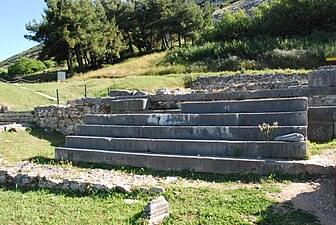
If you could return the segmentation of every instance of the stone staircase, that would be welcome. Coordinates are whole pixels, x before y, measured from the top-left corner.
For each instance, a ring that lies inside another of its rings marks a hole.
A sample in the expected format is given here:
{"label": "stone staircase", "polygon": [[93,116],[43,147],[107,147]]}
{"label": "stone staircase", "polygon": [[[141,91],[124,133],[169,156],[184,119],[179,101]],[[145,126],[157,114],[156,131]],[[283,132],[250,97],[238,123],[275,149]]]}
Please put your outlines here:
{"label": "stone staircase", "polygon": [[55,149],[55,158],[59,160],[66,160],[80,162],[89,162],[138,167],[144,167],[162,170],[192,170],[200,172],[224,173],[233,173],[259,170],[263,168],[261,174],[270,169],[268,165],[270,160],[265,160],[260,158],[287,159],[303,159],[306,155],[306,141],[290,142],[266,140],[258,125],[265,123],[270,124],[277,122],[279,127],[275,129],[277,136],[293,133],[299,133],[306,137],[307,131],[307,111],[308,107],[307,98],[283,98],[281,99],[265,99],[232,101],[188,102],[181,103],[181,112],[159,113],[146,111],[139,113],[92,115],[87,115],[84,124],[77,127],[77,136],[66,136],[66,146]]}

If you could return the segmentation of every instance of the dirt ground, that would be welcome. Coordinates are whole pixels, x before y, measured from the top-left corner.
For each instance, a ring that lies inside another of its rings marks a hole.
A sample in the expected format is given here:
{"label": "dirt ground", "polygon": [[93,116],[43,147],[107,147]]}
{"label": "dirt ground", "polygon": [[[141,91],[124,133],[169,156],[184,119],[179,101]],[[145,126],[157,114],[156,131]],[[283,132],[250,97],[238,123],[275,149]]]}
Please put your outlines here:
{"label": "dirt ground", "polygon": [[[279,201],[280,202],[285,202],[290,201],[297,208],[305,210],[310,212],[317,216],[319,220],[322,225],[336,225],[336,201],[335,197],[336,181],[336,175],[332,178],[320,178],[312,182],[283,184],[280,185],[281,193],[272,194],[270,197]],[[336,165],[336,149],[331,149],[329,150],[325,150],[322,155],[313,156],[311,160],[324,163],[330,165]]]}

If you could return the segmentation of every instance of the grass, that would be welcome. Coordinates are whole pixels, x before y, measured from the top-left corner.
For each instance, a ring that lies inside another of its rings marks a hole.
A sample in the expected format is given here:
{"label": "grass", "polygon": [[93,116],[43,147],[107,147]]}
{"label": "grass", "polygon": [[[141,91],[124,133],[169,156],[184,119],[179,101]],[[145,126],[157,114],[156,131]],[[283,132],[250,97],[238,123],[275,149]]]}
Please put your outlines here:
{"label": "grass", "polygon": [[[96,194],[85,196],[71,192],[43,190],[26,191],[19,189],[0,188],[0,220],[5,224],[124,224],[145,224],[141,216],[144,207],[147,202],[155,197],[141,192],[126,195],[115,192],[111,192],[106,194]],[[166,193],[163,194],[168,201],[171,213],[170,217],[165,219],[161,224],[281,224],[314,224],[317,220],[312,214],[296,209],[291,204],[286,204],[282,210],[278,210],[277,203],[273,200],[267,199],[265,190],[259,190],[252,188],[226,189],[181,187],[175,186],[166,188]],[[136,203],[128,204],[124,202],[125,198],[139,200]]]}
{"label": "grass", "polygon": [[58,146],[62,146],[64,143],[64,137],[62,134],[55,132],[46,132],[42,129],[36,127],[31,130],[26,132],[21,132],[17,133],[13,132],[10,133],[6,132],[0,132],[0,142],[2,143],[0,146],[0,155],[4,157],[5,160],[11,163],[15,163],[35,157],[40,156],[38,157],[53,158],[54,156],[54,148]]}
{"label": "grass", "polygon": [[307,147],[309,156],[321,154],[325,149],[332,149],[336,148],[336,139],[333,139],[335,140],[320,142],[312,142],[308,141],[307,143]]}
{"label": "grass", "polygon": [[118,64],[110,65],[100,69],[82,74],[77,74],[75,77],[78,79],[85,80],[95,78],[114,78],[130,76],[156,75],[160,75],[175,74],[184,73],[186,70],[184,66],[180,65],[165,65],[161,63],[164,59],[167,53],[165,52],[161,52],[159,53],[154,53],[138,57],[131,58]]}
{"label": "grass", "polygon": [[12,109],[17,111],[32,110],[35,106],[45,104],[51,104],[54,103],[50,101],[46,98],[33,92],[33,91],[20,88],[20,86],[18,85],[14,85],[1,82],[0,83],[0,105],[10,106]]}
{"label": "grass", "polygon": [[74,78],[71,79],[66,82],[58,83],[60,82],[55,82],[32,84],[23,84],[20,86],[36,91],[41,92],[48,95],[55,97],[57,88],[59,91],[60,99],[64,102],[66,101],[84,97],[84,86],[87,85],[87,97],[96,97],[107,96],[107,88],[114,89],[118,89],[141,90],[154,93],[157,89],[162,88],[175,88],[183,86],[183,80],[182,82],[183,75],[182,74],[178,75],[154,76],[132,76],[121,78],[115,78],[93,79],[85,80]]}

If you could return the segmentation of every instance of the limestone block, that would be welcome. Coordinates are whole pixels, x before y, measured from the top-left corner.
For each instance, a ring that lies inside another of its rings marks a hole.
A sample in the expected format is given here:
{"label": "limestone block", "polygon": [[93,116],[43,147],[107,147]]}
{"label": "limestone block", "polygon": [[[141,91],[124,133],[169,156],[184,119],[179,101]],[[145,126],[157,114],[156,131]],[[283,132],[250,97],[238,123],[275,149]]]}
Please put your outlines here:
{"label": "limestone block", "polygon": [[313,71],[309,73],[308,74],[308,86],[312,88],[315,87],[335,87],[336,85],[336,69],[334,68],[330,68],[332,69],[321,69]]}
{"label": "limestone block", "polygon": [[170,90],[168,89],[159,89],[156,91],[156,95],[167,95],[171,94]]}
{"label": "limestone block", "polygon": [[291,133],[293,134],[289,134],[275,137],[274,140],[277,141],[296,142],[304,141],[305,139],[303,135],[299,133]]}
{"label": "limestone block", "polygon": [[156,198],[148,203],[145,208],[143,215],[143,217],[147,218],[148,220],[149,225],[153,225],[158,224],[166,217],[169,216],[169,207],[168,203],[164,197],[162,196],[160,196]]}

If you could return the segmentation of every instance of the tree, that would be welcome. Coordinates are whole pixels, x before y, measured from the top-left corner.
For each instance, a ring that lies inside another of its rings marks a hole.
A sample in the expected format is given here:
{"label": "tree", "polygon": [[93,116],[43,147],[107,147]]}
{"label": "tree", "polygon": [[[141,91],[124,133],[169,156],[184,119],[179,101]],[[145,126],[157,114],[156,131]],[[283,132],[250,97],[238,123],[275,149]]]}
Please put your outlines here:
{"label": "tree", "polygon": [[54,57],[57,62],[67,61],[69,70],[73,70],[73,62],[75,58],[79,67],[82,68],[89,65],[95,67],[103,63],[104,61],[119,57],[119,52],[122,48],[122,37],[114,20],[108,20],[106,16],[105,10],[100,1],[82,0],[45,0],[47,7],[41,23],[34,21],[26,25],[27,30],[33,33],[24,37],[39,42],[43,44],[43,56],[46,58]]}

